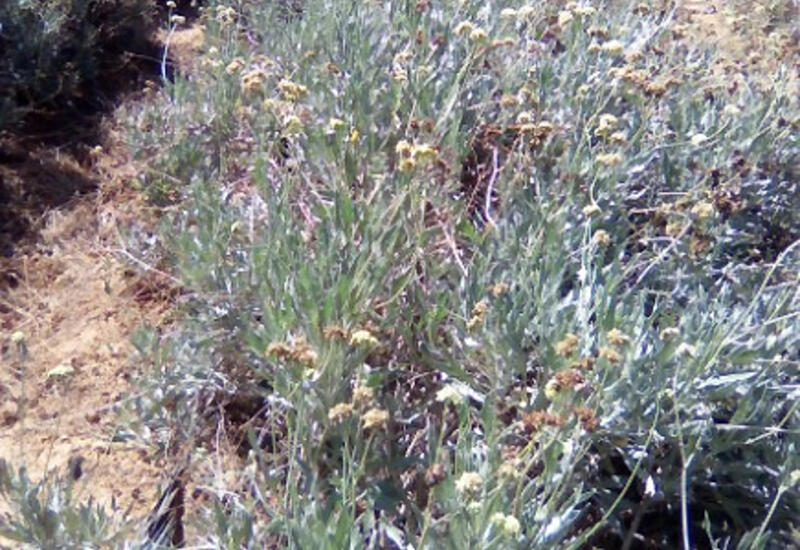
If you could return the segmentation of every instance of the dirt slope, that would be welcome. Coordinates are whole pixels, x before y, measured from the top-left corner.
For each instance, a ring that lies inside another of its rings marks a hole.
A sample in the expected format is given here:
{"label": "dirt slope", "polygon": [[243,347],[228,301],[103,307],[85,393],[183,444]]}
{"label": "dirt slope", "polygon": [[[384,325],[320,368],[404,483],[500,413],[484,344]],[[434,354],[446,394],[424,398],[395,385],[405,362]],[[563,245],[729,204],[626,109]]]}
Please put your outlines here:
{"label": "dirt slope", "polygon": [[[41,146],[0,135],[0,390],[0,456],[15,467],[24,465],[34,482],[49,474],[78,476],[73,493],[81,503],[89,498],[118,512],[117,519],[130,519],[135,527],[156,503],[160,487],[169,481],[169,468],[149,449],[115,440],[120,421],[115,411],[136,393],[130,379],[139,372],[130,338],[143,324],[165,326],[165,318],[174,306],[174,289],[159,272],[138,261],[127,250],[119,232],[134,229],[147,233],[155,229],[157,219],[133,184],[138,171],[120,137],[113,113],[100,123],[93,143],[75,129],[53,129],[76,138]],[[190,66],[194,50],[202,44],[202,30],[195,26],[171,34],[170,58],[181,69]],[[149,100],[151,87],[146,92],[127,95],[127,104]],[[24,337],[26,356],[22,364],[15,338]],[[0,513],[6,512],[8,504],[0,497]]]}
{"label": "dirt slope", "polygon": [[[84,459],[78,490],[110,506],[113,497],[119,507],[138,512],[140,507],[151,507],[160,479],[159,467],[150,460],[145,450],[112,441],[116,420],[112,408],[130,389],[132,332],[144,322],[157,323],[168,306],[151,287],[153,277],[131,269],[121,260],[118,227],[128,225],[135,219],[146,221],[146,212],[136,194],[129,189],[134,168],[116,151],[95,153],[84,167],[69,158],[62,160],[85,181],[96,183],[98,190],[72,200],[60,208],[46,212],[38,222],[36,241],[19,243],[15,255],[2,261],[6,287],[0,290],[0,323],[3,351],[0,378],[0,456],[15,465],[25,464],[34,480],[49,470],[65,475],[70,458],[80,457]],[[17,165],[3,167],[5,179],[24,173],[39,160],[32,154]],[[14,333],[24,335],[27,356],[23,363],[10,337]]]}

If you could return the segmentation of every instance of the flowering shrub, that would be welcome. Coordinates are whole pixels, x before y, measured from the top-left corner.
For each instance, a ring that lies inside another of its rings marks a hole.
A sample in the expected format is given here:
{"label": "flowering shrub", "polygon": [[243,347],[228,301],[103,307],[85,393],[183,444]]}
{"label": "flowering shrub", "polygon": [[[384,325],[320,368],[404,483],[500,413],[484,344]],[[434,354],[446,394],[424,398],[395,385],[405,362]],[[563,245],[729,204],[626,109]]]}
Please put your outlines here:
{"label": "flowering shrub", "polygon": [[[203,434],[202,395],[223,401],[256,384],[260,425],[273,442],[256,444],[252,459],[271,481],[249,480],[272,497],[238,496],[237,507],[268,506],[271,523],[254,523],[288,547],[372,545],[481,548],[677,547],[787,544],[796,507],[796,408],[790,405],[797,368],[790,351],[796,346],[797,182],[797,101],[781,78],[765,83],[740,72],[725,80],[707,72],[714,53],[679,40],[674,14],[643,3],[606,9],[595,3],[319,2],[293,12],[256,3],[211,6],[206,13],[206,49],[192,79],[178,80],[158,104],[131,113],[132,133],[154,169],[141,177],[145,190],[170,187],[179,207],[164,235],[181,281],[193,292],[192,314],[176,337],[151,343],[165,362],[163,378],[145,377],[160,388],[139,404],[140,421],[156,433],[196,438]],[[228,530],[208,537],[223,545],[233,540]],[[368,387],[368,403],[355,395]]]}
{"label": "flowering shrub", "polygon": [[130,414],[130,433],[165,451],[183,445],[214,447],[221,426],[238,443],[243,467],[240,484],[208,479],[207,503],[197,512],[198,538],[215,547],[341,548],[777,548],[789,546],[797,516],[797,275],[797,100],[781,73],[768,83],[729,66],[726,79],[709,70],[716,53],[680,40],[675,15],[655,2],[384,2],[310,0],[297,6],[252,1],[213,4],[203,12],[206,41],[195,71],[162,91],[155,103],[128,110],[129,134],[139,157],[148,161],[139,183],[155,202],[170,202],[161,242],[187,297],[183,321],[168,336],[145,330],[136,344],[149,364]]}

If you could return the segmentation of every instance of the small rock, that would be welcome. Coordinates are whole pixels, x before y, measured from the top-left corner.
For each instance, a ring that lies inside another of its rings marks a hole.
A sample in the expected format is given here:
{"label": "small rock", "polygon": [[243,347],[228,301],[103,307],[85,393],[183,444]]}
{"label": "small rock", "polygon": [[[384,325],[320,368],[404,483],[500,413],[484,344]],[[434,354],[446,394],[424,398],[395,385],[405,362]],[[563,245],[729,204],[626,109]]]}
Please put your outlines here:
{"label": "small rock", "polygon": [[2,421],[2,425],[9,427],[14,425],[18,420],[19,422],[18,408],[16,404],[12,402],[6,402],[0,409],[0,421]]}
{"label": "small rock", "polygon": [[70,364],[65,363],[52,368],[47,374],[47,379],[60,378],[67,378],[75,373],[75,368]]}
{"label": "small rock", "polygon": [[91,411],[87,413],[85,417],[87,421],[94,424],[98,423],[101,419],[101,415],[99,411]]}
{"label": "small rock", "polygon": [[77,480],[81,478],[83,474],[83,465],[85,461],[85,457],[77,455],[70,458],[67,466],[68,472],[70,476],[73,480]]}
{"label": "small rock", "polygon": [[39,420],[48,420],[57,418],[59,416],[59,412],[56,410],[52,410],[42,409],[38,414]]}

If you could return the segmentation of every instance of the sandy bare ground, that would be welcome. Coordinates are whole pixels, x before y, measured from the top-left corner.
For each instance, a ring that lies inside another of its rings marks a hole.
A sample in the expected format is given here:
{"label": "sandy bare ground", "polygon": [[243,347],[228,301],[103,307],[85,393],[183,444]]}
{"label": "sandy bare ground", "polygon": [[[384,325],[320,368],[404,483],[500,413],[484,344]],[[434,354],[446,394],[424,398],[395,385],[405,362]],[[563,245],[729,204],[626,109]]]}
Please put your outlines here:
{"label": "sandy bare ground", "polygon": [[[122,260],[118,230],[146,212],[137,194],[129,190],[133,166],[111,153],[94,155],[89,166],[81,166],[67,158],[73,172],[88,181],[96,181],[99,189],[44,214],[40,221],[37,241],[21,245],[13,258],[4,260],[5,277],[13,283],[0,291],[0,324],[3,352],[0,374],[0,456],[15,466],[25,464],[32,479],[39,479],[46,471],[66,476],[70,459],[83,457],[82,474],[76,486],[77,494],[89,495],[109,507],[113,500],[120,509],[138,513],[141,507],[150,507],[160,479],[159,467],[145,449],[112,441],[117,422],[114,409],[123,403],[132,389],[129,381],[137,366],[132,363],[131,333],[144,323],[158,324],[169,303],[161,299],[151,277],[131,268]],[[6,179],[27,170],[25,164],[38,162],[36,154],[16,166],[3,167]],[[24,335],[26,352],[24,360],[10,338],[14,332]]]}
{"label": "sandy bare ground", "polygon": [[[144,325],[161,326],[174,306],[174,285],[130,256],[120,232],[126,230],[153,231],[158,218],[133,184],[138,173],[111,115],[103,124],[96,143],[86,143],[78,147],[34,147],[32,151],[17,143],[0,143],[0,182],[36,193],[38,202],[55,205],[40,212],[23,211],[22,238],[0,251],[0,457],[15,468],[24,465],[31,480],[79,475],[72,493],[82,503],[90,498],[120,519],[139,525],[157,501],[159,489],[169,480],[170,469],[151,449],[115,437],[121,423],[117,411],[137,395],[131,379],[141,372],[131,342],[134,332]],[[202,43],[202,30],[192,27],[172,34],[170,52],[178,67],[190,67],[193,53]],[[14,334],[25,336],[25,359],[21,361],[19,347],[12,342]],[[131,96],[127,102],[148,101],[148,92]],[[0,496],[0,513],[7,512],[9,503]]]}

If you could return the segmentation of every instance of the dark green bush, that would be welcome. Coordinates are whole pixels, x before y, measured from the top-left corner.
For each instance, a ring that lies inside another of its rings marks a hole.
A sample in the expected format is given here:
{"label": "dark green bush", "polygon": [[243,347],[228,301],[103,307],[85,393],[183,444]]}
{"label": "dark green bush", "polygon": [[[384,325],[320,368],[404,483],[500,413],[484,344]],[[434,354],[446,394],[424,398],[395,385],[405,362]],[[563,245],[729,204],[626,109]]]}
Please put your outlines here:
{"label": "dark green bush", "polygon": [[154,2],[147,0],[9,0],[0,3],[0,128],[7,128],[32,115],[48,117],[58,113],[99,109],[111,93],[125,86],[130,79],[129,69],[141,59],[134,55],[148,52]]}

